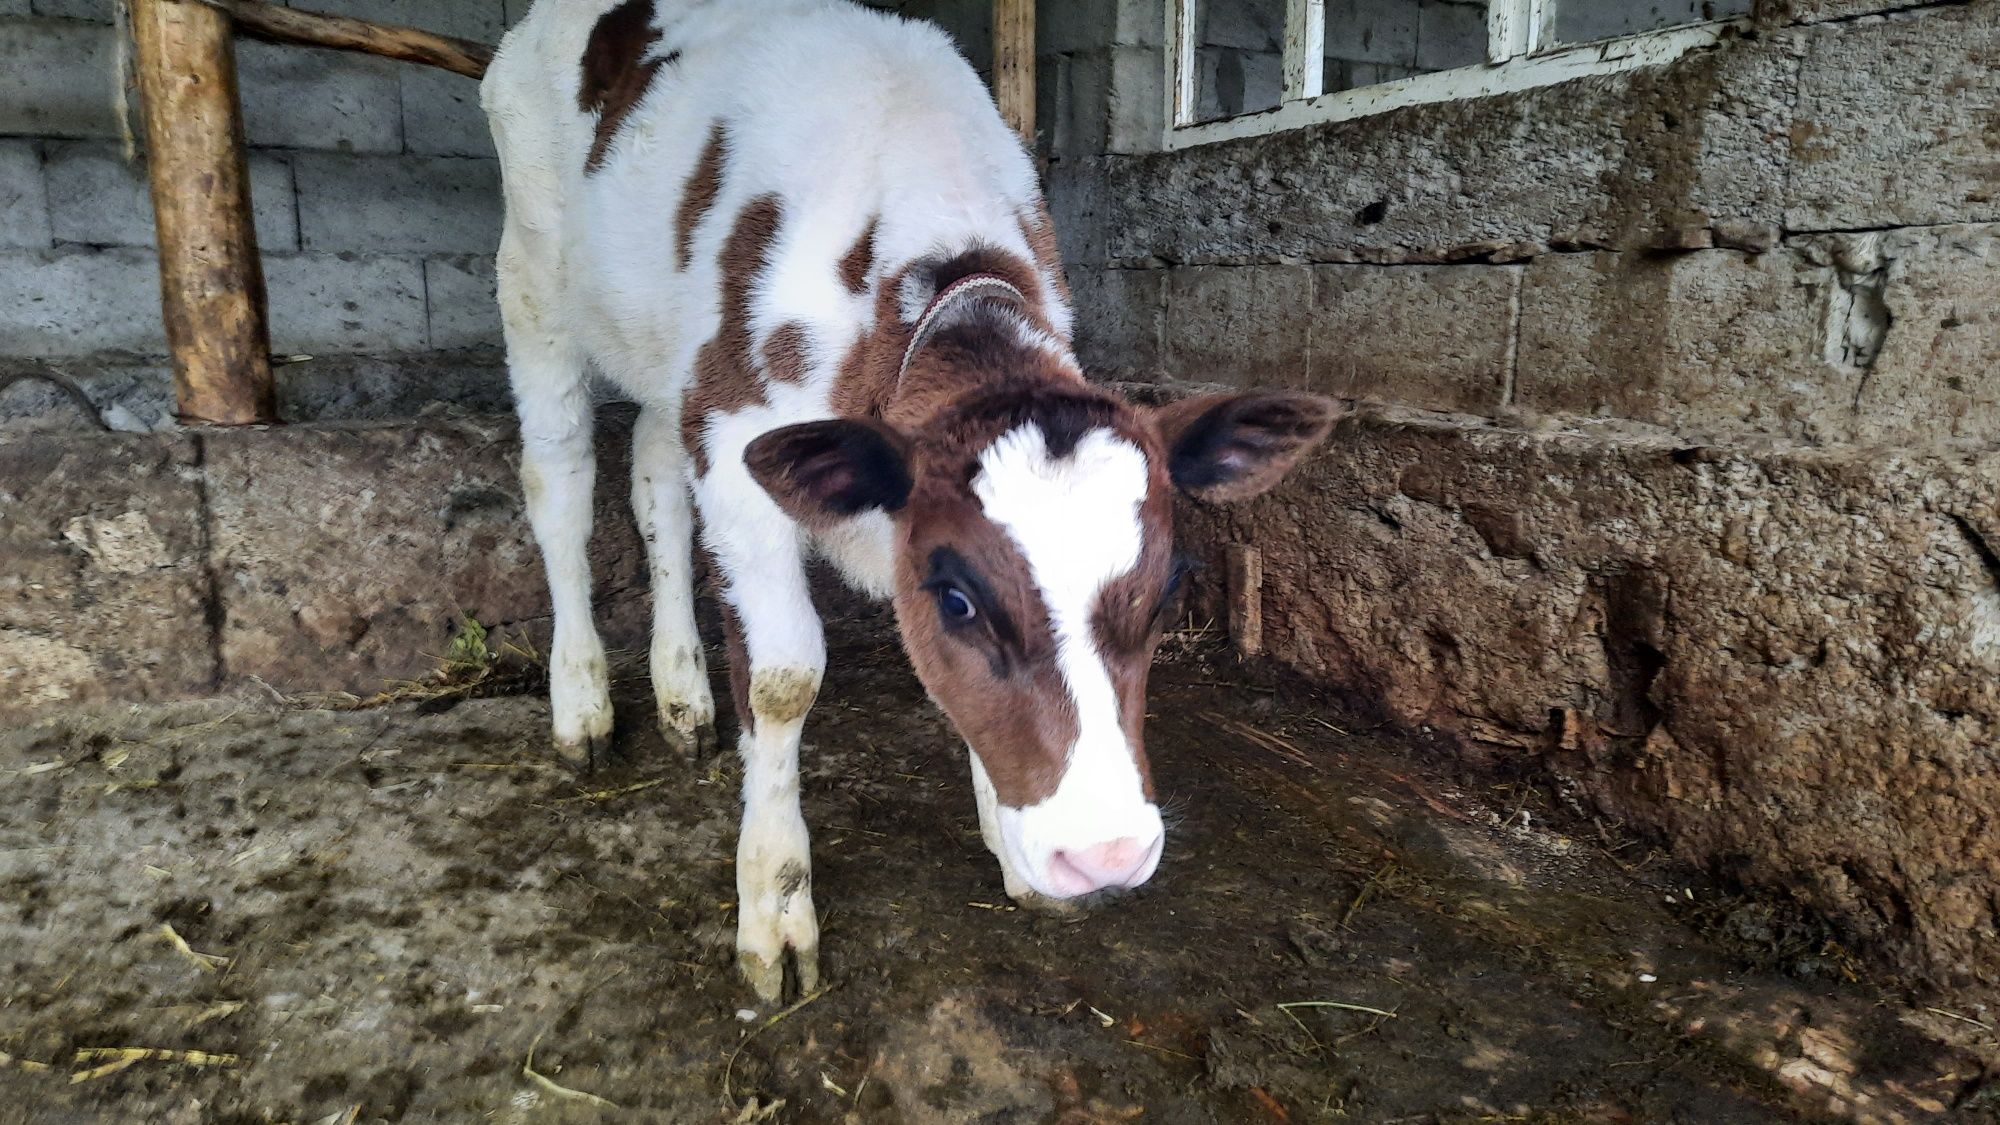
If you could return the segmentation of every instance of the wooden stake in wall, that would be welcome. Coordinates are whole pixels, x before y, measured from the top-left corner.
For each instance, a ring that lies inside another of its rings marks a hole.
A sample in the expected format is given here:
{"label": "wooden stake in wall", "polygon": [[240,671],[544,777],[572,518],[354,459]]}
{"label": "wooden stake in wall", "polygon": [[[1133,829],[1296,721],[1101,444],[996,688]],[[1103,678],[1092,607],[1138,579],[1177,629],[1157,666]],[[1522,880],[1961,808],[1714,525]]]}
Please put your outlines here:
{"label": "wooden stake in wall", "polygon": [[266,291],[253,228],[230,20],[223,12],[193,0],[130,0],[137,80],[144,113],[151,190],[157,230],[165,328],[172,355],[179,417],[189,424],[238,425],[277,422],[274,382],[270,364]]}
{"label": "wooden stake in wall", "polygon": [[993,85],[996,103],[1004,119],[1033,151],[1035,140],[1035,0],[994,0],[993,19]]}

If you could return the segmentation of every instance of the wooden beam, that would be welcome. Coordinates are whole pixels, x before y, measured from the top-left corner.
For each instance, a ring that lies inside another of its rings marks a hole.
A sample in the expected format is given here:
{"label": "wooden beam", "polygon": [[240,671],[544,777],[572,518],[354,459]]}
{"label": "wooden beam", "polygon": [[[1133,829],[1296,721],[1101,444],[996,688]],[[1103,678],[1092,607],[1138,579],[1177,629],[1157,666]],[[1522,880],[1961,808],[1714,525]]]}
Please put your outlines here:
{"label": "wooden beam", "polygon": [[993,0],[993,84],[996,103],[1004,119],[1033,151],[1036,133],[1035,112],[1036,79],[1035,70],[1035,0]]}
{"label": "wooden beam", "polygon": [[382,24],[346,17],[278,6],[261,0],[200,0],[205,4],[228,14],[245,34],[264,41],[364,53],[432,66],[476,79],[483,77],[494,53],[490,45],[403,26]]}
{"label": "wooden beam", "polygon": [[137,81],[143,107],[159,255],[165,328],[172,355],[179,417],[187,423],[225,425],[271,423],[278,420],[270,361],[266,293],[253,227],[230,22],[222,12],[188,0],[130,0]]}
{"label": "wooden beam", "polygon": [[1324,92],[1324,43],[1325,21],[1324,0],[1287,0],[1283,63],[1283,99],[1288,102],[1315,99]]}

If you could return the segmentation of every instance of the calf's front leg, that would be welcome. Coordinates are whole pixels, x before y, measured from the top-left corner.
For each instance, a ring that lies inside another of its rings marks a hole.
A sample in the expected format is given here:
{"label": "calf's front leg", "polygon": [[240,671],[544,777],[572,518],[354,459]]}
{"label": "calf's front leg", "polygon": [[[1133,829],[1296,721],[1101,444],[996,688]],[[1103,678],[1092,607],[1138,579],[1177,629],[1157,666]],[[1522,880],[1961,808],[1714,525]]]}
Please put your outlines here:
{"label": "calf's front leg", "polygon": [[745,476],[741,483],[749,489],[718,498],[713,479],[701,488],[704,534],[721,579],[736,709],[743,728],[738,742],[743,765],[743,816],[737,852],[738,968],[762,1000],[776,1003],[784,993],[786,949],[791,950],[800,992],[818,988],[818,930],[812,895],[809,835],[800,807],[798,754],[803,725],[821,683],[825,662],[823,631],[808,589],[799,531]]}

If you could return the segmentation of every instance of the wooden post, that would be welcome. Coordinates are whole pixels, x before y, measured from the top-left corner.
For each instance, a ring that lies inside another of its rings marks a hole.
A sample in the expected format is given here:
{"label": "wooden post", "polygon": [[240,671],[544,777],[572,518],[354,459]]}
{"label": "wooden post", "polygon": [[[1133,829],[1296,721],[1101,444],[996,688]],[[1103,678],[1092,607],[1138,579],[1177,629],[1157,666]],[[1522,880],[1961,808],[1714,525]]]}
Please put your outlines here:
{"label": "wooden post", "polygon": [[1260,655],[1263,650],[1262,591],[1263,579],[1261,553],[1258,548],[1245,544],[1230,544],[1226,552],[1228,616],[1229,635],[1238,655],[1246,658]]}
{"label": "wooden post", "polygon": [[179,417],[190,424],[241,425],[277,422],[274,382],[270,365],[266,292],[253,228],[230,21],[223,12],[191,0],[129,0],[158,241],[165,329],[172,353]]}
{"label": "wooden post", "polygon": [[1004,119],[1033,151],[1035,142],[1035,104],[1036,88],[1035,65],[1035,0],[994,0],[993,19],[993,84],[996,103]]}
{"label": "wooden post", "polygon": [[397,25],[378,24],[353,18],[279,6],[259,0],[201,0],[206,4],[229,14],[239,32],[269,42],[312,46],[363,53],[432,66],[475,79],[482,77],[492,58],[492,46]]}

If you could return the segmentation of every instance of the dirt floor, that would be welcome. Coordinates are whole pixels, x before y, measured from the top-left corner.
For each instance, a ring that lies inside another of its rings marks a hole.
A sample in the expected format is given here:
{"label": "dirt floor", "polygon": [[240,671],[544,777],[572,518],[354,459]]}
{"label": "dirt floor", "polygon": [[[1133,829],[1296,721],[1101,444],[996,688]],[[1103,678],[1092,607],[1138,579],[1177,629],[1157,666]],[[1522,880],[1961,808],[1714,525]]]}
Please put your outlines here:
{"label": "dirt floor", "polygon": [[1424,745],[1368,732],[1301,689],[1249,689],[1193,653],[1159,671],[1149,740],[1171,823],[1166,861],[1149,887],[1067,919],[1014,910],[979,839],[961,748],[879,632],[839,637],[804,759],[828,989],[787,1010],[758,1009],[733,972],[734,763],[686,764],[645,733],[642,683],[621,708],[627,766],[578,780],[545,758],[546,704],[528,695],[320,711],[251,700],[58,718],[0,739],[0,1120],[46,1122],[684,1121],[689,1122],[1285,1122],[1990,1120],[2000,1116],[1995,1013],[1963,1001],[1884,994],[1813,924],[1693,883],[1608,827],[1550,832],[1544,803],[1523,788],[1456,788]]}

